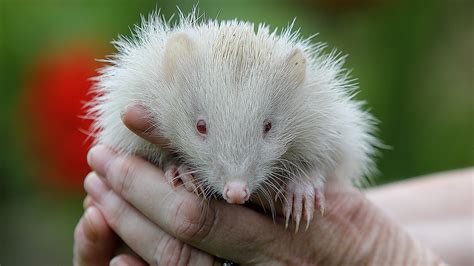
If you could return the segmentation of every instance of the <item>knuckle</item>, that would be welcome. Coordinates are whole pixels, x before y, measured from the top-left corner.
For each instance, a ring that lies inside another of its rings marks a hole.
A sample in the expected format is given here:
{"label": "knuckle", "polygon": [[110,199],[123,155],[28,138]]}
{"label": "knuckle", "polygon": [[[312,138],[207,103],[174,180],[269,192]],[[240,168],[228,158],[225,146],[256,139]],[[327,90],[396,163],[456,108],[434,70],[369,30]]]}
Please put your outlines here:
{"label": "knuckle", "polygon": [[159,242],[155,250],[154,259],[156,265],[178,265],[183,259],[184,251],[186,245],[182,242],[177,239],[170,236],[171,237],[162,238]]}
{"label": "knuckle", "polygon": [[134,186],[135,176],[135,168],[132,162],[125,157],[121,157],[114,160],[110,166],[109,178],[112,183],[112,185],[115,189],[118,194],[123,195],[128,195]]}
{"label": "knuckle", "polygon": [[107,218],[107,221],[110,227],[115,229],[119,228],[120,224],[121,221],[126,220],[122,217],[125,217],[129,208],[129,207],[125,201],[121,200],[111,200],[110,205],[110,211]]}
{"label": "knuckle", "polygon": [[199,242],[204,240],[210,233],[215,223],[215,213],[211,203],[207,206],[198,202],[189,200],[183,200],[177,205],[174,223],[175,227],[175,236],[187,242]]}

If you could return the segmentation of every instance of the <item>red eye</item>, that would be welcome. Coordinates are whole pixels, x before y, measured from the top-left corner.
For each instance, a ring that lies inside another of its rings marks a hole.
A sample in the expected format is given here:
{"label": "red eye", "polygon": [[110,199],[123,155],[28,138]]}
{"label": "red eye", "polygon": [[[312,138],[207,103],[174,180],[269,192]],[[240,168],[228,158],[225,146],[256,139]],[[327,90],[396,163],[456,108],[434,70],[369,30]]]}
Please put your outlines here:
{"label": "red eye", "polygon": [[206,135],[207,133],[207,126],[205,121],[201,119],[197,121],[196,125],[196,129],[200,135]]}
{"label": "red eye", "polygon": [[272,126],[271,121],[267,120],[264,121],[263,130],[264,136],[271,130]]}

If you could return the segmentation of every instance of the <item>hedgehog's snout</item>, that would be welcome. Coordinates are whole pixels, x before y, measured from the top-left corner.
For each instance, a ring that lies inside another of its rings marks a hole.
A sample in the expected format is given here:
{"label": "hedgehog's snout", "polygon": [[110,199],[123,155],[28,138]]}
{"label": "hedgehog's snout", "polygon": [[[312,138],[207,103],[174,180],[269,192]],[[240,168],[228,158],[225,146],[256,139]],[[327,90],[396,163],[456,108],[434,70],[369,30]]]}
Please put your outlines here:
{"label": "hedgehog's snout", "polygon": [[232,180],[234,181],[228,181],[224,187],[223,194],[224,199],[229,203],[232,204],[242,204],[249,200],[250,196],[250,191],[246,182],[237,180]]}

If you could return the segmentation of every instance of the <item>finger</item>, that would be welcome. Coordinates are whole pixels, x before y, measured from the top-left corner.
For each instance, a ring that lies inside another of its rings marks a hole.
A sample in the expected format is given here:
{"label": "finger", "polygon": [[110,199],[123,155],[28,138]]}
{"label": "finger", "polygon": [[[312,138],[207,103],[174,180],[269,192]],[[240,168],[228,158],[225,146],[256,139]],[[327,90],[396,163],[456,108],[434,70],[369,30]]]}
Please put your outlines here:
{"label": "finger", "polygon": [[115,257],[111,260],[109,265],[112,266],[144,266],[148,265],[147,263],[139,258],[136,257],[128,254],[121,254]]}
{"label": "finger", "polygon": [[159,136],[159,132],[150,121],[150,115],[145,108],[138,104],[135,104],[128,106],[122,116],[122,120],[126,127],[139,136],[143,138],[152,143],[165,147],[167,146],[168,142],[167,140]]}
{"label": "finger", "polygon": [[212,261],[212,257],[199,251],[166,233],[122,199],[101,180],[95,173],[91,173],[86,178],[84,184],[86,191],[89,193],[103,213],[108,223],[127,245],[148,263],[154,265],[177,265],[190,260],[193,254],[206,258],[208,261]]}
{"label": "finger", "polygon": [[[165,233],[158,228],[151,222],[140,214],[134,208],[124,201],[119,198],[95,173],[90,173],[86,178],[84,182],[85,189],[96,203],[96,205],[103,213],[106,220],[109,225],[122,239],[128,246],[149,263],[153,262],[155,255],[145,247],[157,246],[155,242],[166,237]],[[127,237],[131,235],[135,236],[133,238]],[[128,219],[123,219],[123,217],[128,217]]]}
{"label": "finger", "polygon": [[74,265],[78,266],[83,265],[107,265],[112,256],[117,244],[117,237],[107,224],[99,210],[95,207],[91,205],[85,212],[75,229],[74,236],[74,258],[73,256]]}
{"label": "finger", "polygon": [[83,201],[83,206],[84,210],[87,210],[90,206],[94,206],[92,205],[94,204],[92,199],[88,194]]}
{"label": "finger", "polygon": [[96,146],[89,152],[89,165],[101,175],[105,176],[112,189],[147,217],[168,233],[200,249],[213,254],[218,254],[228,259],[242,263],[248,262],[256,258],[263,258],[262,248],[269,250],[277,246],[270,240],[263,236],[269,236],[276,239],[284,239],[286,235],[281,225],[274,224],[270,218],[242,206],[231,205],[218,201],[210,201],[205,203],[209,205],[202,204],[203,200],[183,189],[174,191],[163,176],[163,172],[141,158],[132,156],[127,157],[117,154],[103,146]]}

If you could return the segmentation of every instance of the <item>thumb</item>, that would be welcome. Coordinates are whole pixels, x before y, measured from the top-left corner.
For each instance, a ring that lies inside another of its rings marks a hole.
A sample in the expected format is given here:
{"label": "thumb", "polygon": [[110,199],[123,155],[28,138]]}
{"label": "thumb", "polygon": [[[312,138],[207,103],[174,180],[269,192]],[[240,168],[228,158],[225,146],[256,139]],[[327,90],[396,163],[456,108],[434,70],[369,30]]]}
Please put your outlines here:
{"label": "thumb", "polygon": [[146,108],[139,104],[132,104],[127,106],[122,115],[122,120],[126,127],[139,136],[152,143],[160,146],[164,148],[169,144],[169,141],[159,135],[159,131],[156,127],[151,120],[151,116]]}

